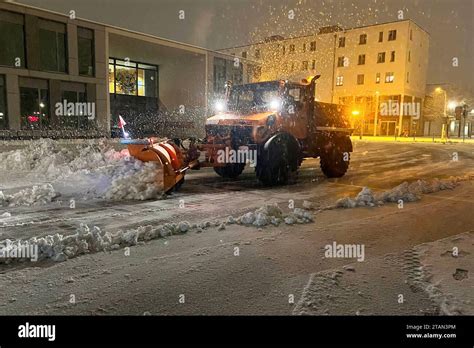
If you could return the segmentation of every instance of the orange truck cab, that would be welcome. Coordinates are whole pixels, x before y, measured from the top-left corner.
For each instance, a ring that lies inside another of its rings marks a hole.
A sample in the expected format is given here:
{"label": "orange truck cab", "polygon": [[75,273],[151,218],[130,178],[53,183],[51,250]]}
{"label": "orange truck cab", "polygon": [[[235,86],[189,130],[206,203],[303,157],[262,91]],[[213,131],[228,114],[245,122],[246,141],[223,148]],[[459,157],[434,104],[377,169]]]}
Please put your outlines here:
{"label": "orange truck cab", "polygon": [[253,166],[260,181],[267,185],[284,184],[295,179],[297,170],[304,158],[313,157],[320,157],[322,170],[327,177],[342,177],[348,169],[352,146],[350,138],[352,131],[349,127],[349,114],[345,107],[340,105],[315,102],[315,93],[317,76],[299,83],[284,81],[272,81],[233,86],[229,81],[226,85],[226,93],[224,98],[215,102],[215,115],[206,120],[206,137],[202,147],[206,152],[206,164],[214,167],[217,174],[223,177],[236,177],[241,174],[247,164]]}

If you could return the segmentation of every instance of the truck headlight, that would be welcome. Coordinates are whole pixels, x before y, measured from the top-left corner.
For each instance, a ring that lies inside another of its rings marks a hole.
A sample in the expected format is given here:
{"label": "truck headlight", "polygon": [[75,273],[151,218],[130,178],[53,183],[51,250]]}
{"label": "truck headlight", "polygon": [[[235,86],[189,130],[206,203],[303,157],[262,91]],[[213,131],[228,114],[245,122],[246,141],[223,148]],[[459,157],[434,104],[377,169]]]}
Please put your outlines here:
{"label": "truck headlight", "polygon": [[269,108],[272,110],[276,111],[280,110],[282,103],[281,99],[279,98],[274,98],[270,101],[269,106]]}
{"label": "truck headlight", "polygon": [[222,100],[216,100],[214,104],[214,108],[217,112],[221,112],[225,111],[226,107],[226,103]]}

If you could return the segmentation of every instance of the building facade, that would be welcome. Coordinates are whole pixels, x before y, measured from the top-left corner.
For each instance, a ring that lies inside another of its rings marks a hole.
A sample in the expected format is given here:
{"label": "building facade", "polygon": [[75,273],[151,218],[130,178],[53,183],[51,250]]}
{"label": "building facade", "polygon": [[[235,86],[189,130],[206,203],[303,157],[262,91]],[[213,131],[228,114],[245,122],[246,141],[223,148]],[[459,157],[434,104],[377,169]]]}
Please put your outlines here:
{"label": "building facade", "polygon": [[280,36],[273,36],[259,43],[226,49],[222,51],[240,57],[254,59],[260,63],[257,73],[248,76],[254,81],[261,81],[281,79],[299,80],[308,76],[321,75],[317,85],[316,99],[323,102],[339,103],[350,106],[353,110],[353,125],[357,132],[373,135],[403,135],[422,134],[424,121],[422,113],[425,94],[429,46],[429,34],[410,19],[350,29],[343,29],[338,26],[320,28],[318,33],[305,36],[286,39]]}
{"label": "building facade", "polygon": [[136,136],[156,135],[161,136],[202,136],[209,103],[222,91],[226,80],[233,80],[245,83],[249,74],[247,70],[258,63],[244,59],[237,59],[230,55],[141,33],[76,18],[71,14],[61,14],[29,6],[11,3],[0,3],[0,109],[0,138],[69,137],[85,137],[110,136],[112,130],[117,129],[119,115],[123,117]]}

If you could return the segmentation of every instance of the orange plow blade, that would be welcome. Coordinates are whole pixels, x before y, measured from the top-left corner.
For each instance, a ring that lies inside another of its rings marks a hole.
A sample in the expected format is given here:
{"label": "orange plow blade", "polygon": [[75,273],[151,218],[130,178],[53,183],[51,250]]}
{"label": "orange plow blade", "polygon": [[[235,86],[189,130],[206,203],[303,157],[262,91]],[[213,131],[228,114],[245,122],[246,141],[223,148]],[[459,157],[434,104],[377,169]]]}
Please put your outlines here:
{"label": "orange plow blade", "polygon": [[184,172],[185,174],[183,159],[179,148],[175,145],[166,141],[159,142],[155,142],[151,139],[136,140],[122,139],[121,143],[127,145],[130,155],[143,162],[154,162],[160,168],[157,173],[157,182],[164,192],[170,192],[176,187],[180,187],[184,180]]}

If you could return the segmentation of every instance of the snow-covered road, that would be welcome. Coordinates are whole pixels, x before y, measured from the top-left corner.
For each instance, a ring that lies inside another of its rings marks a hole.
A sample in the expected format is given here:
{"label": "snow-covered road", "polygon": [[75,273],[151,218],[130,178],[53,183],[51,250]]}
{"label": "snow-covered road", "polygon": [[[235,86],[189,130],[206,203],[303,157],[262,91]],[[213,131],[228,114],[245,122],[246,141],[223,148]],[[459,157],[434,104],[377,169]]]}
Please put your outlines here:
{"label": "snow-covered road", "polygon": [[[464,252],[452,260],[452,268],[444,267],[447,272],[472,272],[473,261],[467,261],[472,248],[474,193],[473,180],[463,180],[453,189],[424,195],[420,201],[405,204],[389,203],[377,208],[331,209],[339,198],[356,195],[365,186],[377,192],[390,189],[406,181],[446,179],[451,176],[462,177],[474,173],[474,144],[391,143],[357,141],[351,160],[350,170],[344,178],[327,180],[321,173],[318,160],[305,161],[301,169],[298,184],[280,188],[263,188],[256,180],[250,168],[237,180],[223,180],[208,169],[189,173],[181,191],[163,199],[135,200],[155,195],[148,188],[144,169],[124,158],[122,152],[114,151],[103,157],[94,152],[92,161],[76,160],[87,158],[59,151],[50,162],[34,160],[35,166],[8,168],[6,163],[0,163],[0,190],[10,197],[35,185],[51,184],[55,195],[39,194],[33,205],[25,205],[24,200],[10,201],[0,207],[0,240],[14,240],[58,234],[67,235],[75,233],[81,223],[110,233],[186,221],[191,225],[209,222],[207,228],[191,227],[188,233],[156,239],[127,248],[84,255],[57,264],[51,261],[14,263],[0,266],[0,306],[2,314],[24,313],[47,314],[234,314],[356,314],[434,313],[445,312],[473,314],[472,306],[459,300],[472,300],[472,276],[458,280],[440,275],[435,279],[445,279],[436,298],[423,291],[415,291],[406,284],[406,264],[400,262],[400,271],[386,272],[383,260],[397,259],[420,244],[444,239],[445,248],[457,247]],[[221,225],[230,215],[236,217],[267,204],[277,203],[286,215],[295,207],[302,207],[305,200],[311,202],[315,222],[293,225],[267,226],[261,229],[233,224]],[[365,261],[359,263],[353,259],[325,257],[324,246],[333,242],[365,245]],[[144,183],[128,200],[106,194],[114,181],[129,175],[140,175]],[[339,275],[349,271],[341,267],[355,262],[357,266],[355,274],[362,274],[345,287],[355,292],[337,292]],[[423,281],[436,271],[436,260],[445,264],[446,256],[429,254]],[[388,296],[377,295],[377,284],[382,276],[390,278],[384,282]],[[358,297],[358,288],[370,301],[349,301],[351,294]],[[447,305],[442,301],[444,293],[454,296]],[[405,302],[399,305],[395,297],[404,293]],[[128,166],[126,174],[116,168],[121,165]],[[313,297],[330,295],[321,302]],[[328,280],[320,285],[328,271]]]}

